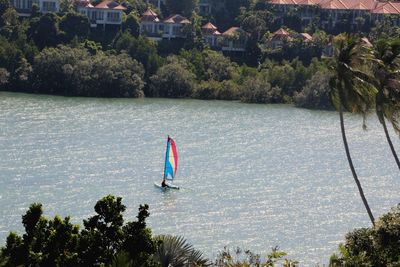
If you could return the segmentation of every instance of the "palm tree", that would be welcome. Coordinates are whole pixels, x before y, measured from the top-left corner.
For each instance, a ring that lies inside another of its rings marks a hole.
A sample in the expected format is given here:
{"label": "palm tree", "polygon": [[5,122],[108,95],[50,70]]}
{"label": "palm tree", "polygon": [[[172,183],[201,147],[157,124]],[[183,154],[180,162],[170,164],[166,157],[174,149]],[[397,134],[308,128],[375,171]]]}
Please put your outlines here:
{"label": "palm tree", "polygon": [[363,114],[364,118],[367,111],[371,106],[373,102],[373,96],[371,86],[362,80],[362,76],[363,70],[355,67],[362,67],[362,57],[363,47],[359,45],[358,41],[354,36],[350,36],[346,34],[341,34],[334,38],[334,63],[332,67],[335,75],[331,83],[332,90],[331,93],[332,102],[339,111],[342,137],[348,162],[355,182],[358,188],[361,198],[373,225],[374,225],[374,218],[364,193],[353,164],[348,145],[345,129],[343,115],[343,111],[344,107],[348,111]]}
{"label": "palm tree", "polygon": [[157,249],[153,256],[156,261],[160,263],[162,267],[167,267],[171,265],[175,267],[207,266],[211,265],[207,259],[203,255],[200,251],[194,249],[192,245],[186,242],[185,238],[178,236],[164,235],[156,236],[156,240],[158,243]]}
{"label": "palm tree", "polygon": [[400,58],[400,38],[390,41],[383,39],[378,41],[375,48],[372,52],[373,54],[372,63],[372,68],[375,79],[374,85],[377,90],[375,101],[376,103],[376,113],[383,128],[388,142],[398,167],[400,171],[400,162],[388,132],[385,120],[386,119],[391,123],[395,131],[400,135],[400,126],[398,121],[400,113],[400,84],[399,80]]}

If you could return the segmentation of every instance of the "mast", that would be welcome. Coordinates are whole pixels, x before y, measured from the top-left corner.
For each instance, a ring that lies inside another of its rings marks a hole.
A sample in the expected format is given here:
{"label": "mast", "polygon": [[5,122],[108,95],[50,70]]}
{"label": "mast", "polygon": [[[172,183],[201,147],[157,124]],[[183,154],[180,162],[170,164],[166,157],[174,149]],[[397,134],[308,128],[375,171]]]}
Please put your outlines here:
{"label": "mast", "polygon": [[167,162],[168,154],[167,155],[168,151],[169,140],[170,138],[168,134],[167,143],[166,150],[166,154],[164,168],[164,172],[163,176],[165,180],[166,179],[166,175],[165,174],[166,170],[166,166]]}

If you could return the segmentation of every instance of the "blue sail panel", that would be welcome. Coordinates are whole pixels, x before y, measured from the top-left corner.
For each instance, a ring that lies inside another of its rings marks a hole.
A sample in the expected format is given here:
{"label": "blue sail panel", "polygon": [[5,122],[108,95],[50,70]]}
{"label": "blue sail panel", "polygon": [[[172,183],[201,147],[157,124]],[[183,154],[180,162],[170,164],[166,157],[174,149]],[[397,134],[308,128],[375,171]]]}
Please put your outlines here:
{"label": "blue sail panel", "polygon": [[171,143],[169,139],[168,140],[167,145],[166,156],[165,163],[164,178],[169,180],[173,180],[174,176],[174,172],[173,167],[171,163],[170,155],[172,151],[171,150]]}

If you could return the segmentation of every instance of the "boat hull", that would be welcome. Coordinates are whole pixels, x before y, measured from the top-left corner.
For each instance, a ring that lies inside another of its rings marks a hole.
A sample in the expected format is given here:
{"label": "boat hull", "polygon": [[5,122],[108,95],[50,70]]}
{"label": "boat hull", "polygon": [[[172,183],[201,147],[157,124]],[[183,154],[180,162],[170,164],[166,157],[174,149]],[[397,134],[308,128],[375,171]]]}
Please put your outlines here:
{"label": "boat hull", "polygon": [[154,182],[154,186],[164,191],[168,190],[169,189],[179,190],[180,189],[179,186],[171,185],[172,184],[167,184],[167,186],[166,187],[162,187],[161,184],[161,183]]}

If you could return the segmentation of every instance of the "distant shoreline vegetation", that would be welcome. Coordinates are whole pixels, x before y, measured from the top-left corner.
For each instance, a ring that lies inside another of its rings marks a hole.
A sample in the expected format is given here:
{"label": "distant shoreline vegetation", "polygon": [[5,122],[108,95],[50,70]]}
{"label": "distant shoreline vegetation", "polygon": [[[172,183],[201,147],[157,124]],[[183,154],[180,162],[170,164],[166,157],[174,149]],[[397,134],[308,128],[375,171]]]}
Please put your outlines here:
{"label": "distant shoreline vegetation", "polygon": [[[123,33],[115,43],[118,52],[95,50],[95,44],[89,41],[72,46],[60,45],[53,47],[45,48],[34,57],[32,65],[25,59],[20,51],[4,38],[0,38],[0,45],[7,47],[10,58],[14,58],[19,66],[12,74],[6,69],[0,67],[0,83],[3,90],[21,92],[69,96],[100,97],[146,97],[211,99],[222,100],[235,100],[247,103],[291,103],[295,102],[300,106],[322,108],[331,108],[328,93],[328,73],[325,63],[315,58],[306,66],[297,58],[279,63],[267,60],[257,68],[237,64],[218,52],[206,49],[202,51],[196,50],[183,50],[177,55],[171,55],[156,61],[163,61],[154,73],[146,77],[151,71],[153,61],[147,64],[149,70],[147,72],[145,66],[129,55],[132,43],[139,42],[136,46],[155,45],[142,37],[136,38],[128,33]],[[318,98],[312,98],[313,103],[309,103],[309,90],[317,90],[321,92]]]}

